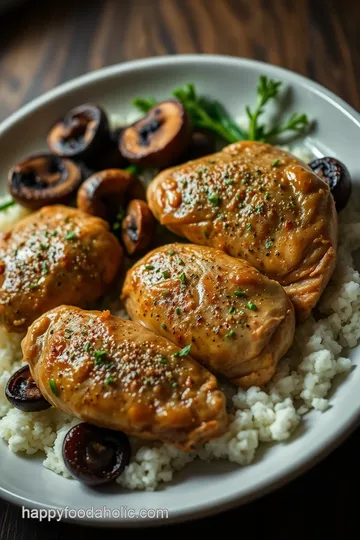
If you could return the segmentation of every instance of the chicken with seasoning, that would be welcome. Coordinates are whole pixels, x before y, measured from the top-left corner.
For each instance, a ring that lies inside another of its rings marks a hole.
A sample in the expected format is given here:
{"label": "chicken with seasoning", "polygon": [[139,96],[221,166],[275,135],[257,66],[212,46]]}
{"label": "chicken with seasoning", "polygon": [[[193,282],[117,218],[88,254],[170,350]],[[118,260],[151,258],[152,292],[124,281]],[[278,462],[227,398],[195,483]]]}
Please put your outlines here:
{"label": "chicken with seasoning", "polygon": [[337,218],[334,201],[328,185],[305,164],[293,156],[269,144],[251,141],[243,141],[228,146],[220,152],[162,171],[150,184],[147,195],[150,208],[157,219],[172,231],[197,244],[213,246],[235,257],[244,259],[268,277],[277,281],[283,286],[293,303],[299,320],[306,319],[316,304],[331,276],[336,263],[337,239]]}
{"label": "chicken with seasoning", "polygon": [[294,309],[283,289],[278,283],[264,276],[244,260],[235,259],[216,249],[196,245],[175,243],[157,248],[135,264],[127,273],[122,292],[122,298],[131,318],[181,347],[187,346],[191,356],[216,373],[224,375],[234,383],[247,387],[265,384],[274,375],[278,361],[286,352],[293,341],[295,322]]}
{"label": "chicken with seasoning", "polygon": [[33,323],[22,343],[24,360],[29,363],[31,373],[43,396],[53,405],[89,423],[143,438],[163,441],[188,451],[196,445],[222,434],[227,425],[225,397],[219,389],[215,377],[190,357],[187,349],[181,350],[169,341],[132,322],[112,316],[109,311],[84,311],[75,307],[61,306],[45,314]]}
{"label": "chicken with seasoning", "polygon": [[109,225],[100,218],[90,216],[80,210],[60,205],[46,207],[20,221],[11,231],[0,234],[0,322],[8,331],[23,332],[37,318],[48,310],[65,302],[86,307],[105,293],[117,274],[122,262],[123,254],[121,246],[113,234],[109,232]]}

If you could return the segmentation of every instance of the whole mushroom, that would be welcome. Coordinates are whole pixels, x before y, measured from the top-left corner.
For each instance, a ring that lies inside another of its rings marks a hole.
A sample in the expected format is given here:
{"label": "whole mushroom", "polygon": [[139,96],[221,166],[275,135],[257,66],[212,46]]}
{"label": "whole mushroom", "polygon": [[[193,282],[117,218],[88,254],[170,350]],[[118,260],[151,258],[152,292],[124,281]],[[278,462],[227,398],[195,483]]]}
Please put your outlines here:
{"label": "whole mushroom", "polygon": [[35,210],[47,205],[67,203],[76,191],[82,180],[82,172],[79,166],[69,159],[62,158],[48,154],[41,154],[27,157],[19,162],[9,171],[8,180],[8,186],[13,199],[23,206],[30,209]]}

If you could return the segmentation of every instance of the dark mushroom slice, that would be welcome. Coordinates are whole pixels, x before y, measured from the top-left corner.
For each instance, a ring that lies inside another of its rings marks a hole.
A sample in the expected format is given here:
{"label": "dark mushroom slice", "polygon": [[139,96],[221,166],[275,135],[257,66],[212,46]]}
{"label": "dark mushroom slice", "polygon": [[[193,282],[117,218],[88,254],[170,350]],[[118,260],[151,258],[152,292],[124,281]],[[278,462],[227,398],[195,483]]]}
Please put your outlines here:
{"label": "dark mushroom slice", "polygon": [[205,156],[210,155],[216,152],[217,148],[216,142],[216,138],[211,133],[204,129],[204,130],[197,129],[192,132],[190,143],[188,147],[178,160],[179,163],[183,163],[192,160],[198,159]]}
{"label": "dark mushroom slice", "polygon": [[163,168],[176,162],[177,158],[182,154],[190,143],[192,128],[190,119],[185,109],[181,103],[175,100],[169,100],[158,104],[151,109],[145,116],[130,126],[123,130],[120,139],[120,152],[129,162],[138,164],[147,167]]}
{"label": "dark mushroom slice", "polygon": [[41,154],[28,157],[22,160],[14,167],[10,170],[8,178],[8,186],[13,199],[23,206],[30,209],[35,210],[47,205],[67,203],[76,191],[82,180],[82,172],[79,166],[69,159],[65,159],[47,154]]}
{"label": "dark mushroom slice", "polygon": [[29,366],[25,365],[13,374],[6,385],[5,392],[6,397],[11,404],[11,405],[20,410],[26,412],[33,412],[45,410],[51,407],[51,405],[42,395],[39,389],[36,385],[31,375]]}
{"label": "dark mushroom slice", "polygon": [[107,169],[94,174],[83,183],[77,193],[77,207],[89,214],[100,217],[112,222],[119,211],[119,209],[125,206],[132,198],[145,199],[145,190],[138,178],[130,172],[120,169]]}
{"label": "dark mushroom slice", "polygon": [[104,110],[97,105],[89,103],[75,108],[67,112],[65,116],[50,129],[47,139],[47,143],[52,153],[58,156],[78,159],[89,165],[96,167],[96,164],[103,158],[104,154],[117,146],[111,138],[109,124],[107,116]]}
{"label": "dark mushroom slice", "polygon": [[126,215],[122,222],[122,239],[128,254],[131,255],[138,254],[147,248],[153,239],[155,231],[155,219],[149,207],[144,201],[134,199],[129,204],[126,210]]}
{"label": "dark mushroom slice", "polygon": [[112,482],[121,474],[130,461],[131,453],[131,448],[128,438],[124,433],[102,428],[86,423],[80,423],[69,430],[64,440],[63,447],[63,459],[69,471],[76,479],[85,484],[91,486],[98,486]]}
{"label": "dark mushroom slice", "polygon": [[327,182],[335,201],[336,209],[339,212],[345,208],[351,195],[352,189],[352,185],[350,173],[344,164],[336,159],[331,157],[324,157],[322,158],[316,159],[309,163],[310,168],[321,178]]}

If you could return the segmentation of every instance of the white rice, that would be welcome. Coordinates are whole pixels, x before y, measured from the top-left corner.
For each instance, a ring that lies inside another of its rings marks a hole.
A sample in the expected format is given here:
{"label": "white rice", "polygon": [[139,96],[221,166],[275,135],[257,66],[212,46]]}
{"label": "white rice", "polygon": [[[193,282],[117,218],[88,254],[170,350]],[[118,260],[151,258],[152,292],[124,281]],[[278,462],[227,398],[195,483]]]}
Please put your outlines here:
{"label": "white rice", "polygon": [[[324,411],[329,407],[328,394],[335,375],[351,370],[351,359],[341,356],[343,348],[356,346],[360,339],[360,276],[353,265],[352,254],[360,245],[360,213],[354,206],[354,196],[352,202],[340,217],[340,240],[337,266],[332,279],[319,304],[319,309],[324,318],[317,321],[312,317],[297,328],[294,343],[286,358],[280,362],[276,375],[264,391],[256,387],[246,390],[233,390],[234,413],[227,431],[222,437],[207,443],[195,453],[186,453],[164,444],[145,444],[139,440],[132,440],[133,456],[130,464],[118,480],[119,484],[128,489],[155,490],[159,484],[171,481],[174,473],[196,458],[204,460],[226,459],[243,467],[252,462],[260,443],[275,441],[280,442],[289,438],[302,420],[302,416],[312,409]],[[62,444],[66,431],[79,420],[53,409],[37,413],[24,413],[10,407],[4,395],[4,386],[11,373],[21,365],[20,336],[10,335],[0,328],[0,419],[0,438],[7,442],[10,451],[31,454],[40,451],[46,454],[44,466],[58,474],[70,477],[62,458]],[[0,216],[0,230],[21,217],[21,210],[16,206],[11,208]],[[290,149],[308,162],[308,154]]]}

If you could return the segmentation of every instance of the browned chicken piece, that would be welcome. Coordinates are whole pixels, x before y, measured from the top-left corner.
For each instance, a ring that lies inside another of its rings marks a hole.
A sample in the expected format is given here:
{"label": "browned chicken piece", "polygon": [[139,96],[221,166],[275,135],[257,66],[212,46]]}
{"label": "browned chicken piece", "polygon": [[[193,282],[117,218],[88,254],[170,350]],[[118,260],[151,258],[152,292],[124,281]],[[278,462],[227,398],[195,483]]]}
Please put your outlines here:
{"label": "browned chicken piece", "polygon": [[158,175],[149,186],[147,195],[150,208],[157,219],[172,231],[195,243],[216,247],[235,257],[243,258],[267,276],[279,282],[285,289],[294,304],[299,320],[304,320],[311,312],[332,274],[336,261],[337,239],[337,218],[333,198],[327,184],[311,171],[307,165],[288,153],[268,144],[245,141],[228,146],[218,153],[165,170]]}
{"label": "browned chicken piece", "polygon": [[128,434],[147,439],[161,440],[185,450],[190,450],[196,445],[219,435],[225,430],[227,423],[224,394],[218,389],[216,378],[169,341],[130,321],[114,317],[107,311],[84,311],[76,307],[62,306],[45,314],[33,323],[22,343],[24,359],[29,363],[32,376],[43,395],[51,404],[85,421],[98,426],[123,431]]}
{"label": "browned chicken piece", "polygon": [[293,306],[282,288],[278,283],[267,278],[243,260],[232,258],[221,251],[196,245],[175,243],[158,248],[147,255],[128,271],[121,294],[130,317],[158,334],[167,338],[181,347],[191,345],[191,356],[215,372],[223,374],[233,382],[244,387],[265,384],[274,374],[278,361],[286,352],[293,341],[295,322]]}
{"label": "browned chicken piece", "polygon": [[102,219],[90,216],[76,209],[59,205],[46,207],[22,220],[10,231],[0,235],[0,322],[8,331],[24,332],[34,320],[48,310],[65,302],[86,307],[106,292],[108,287],[116,276],[122,262],[123,251],[115,236],[109,232],[109,225]]}

